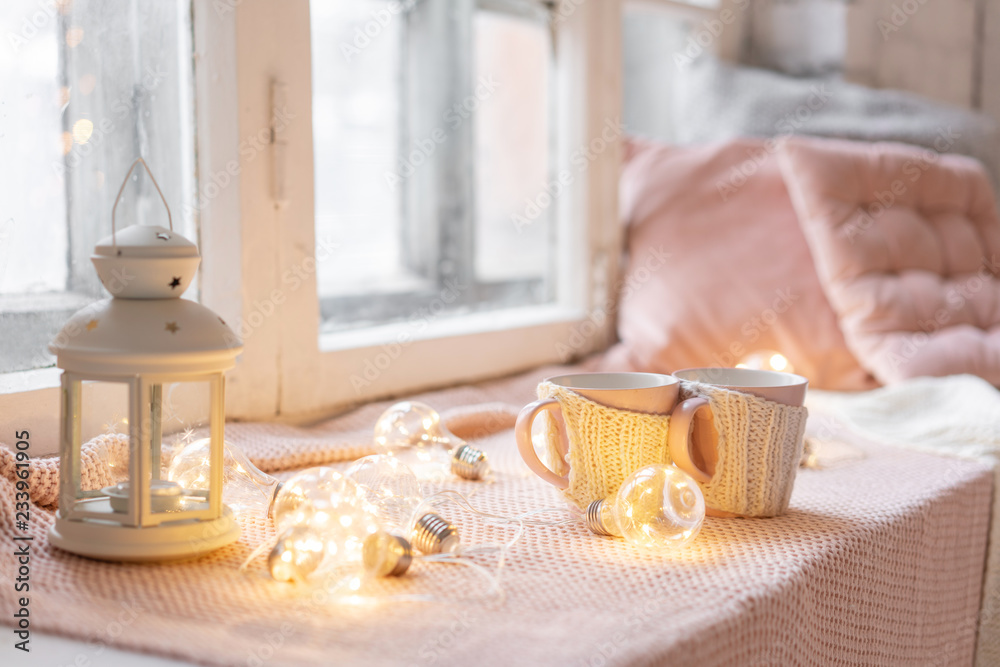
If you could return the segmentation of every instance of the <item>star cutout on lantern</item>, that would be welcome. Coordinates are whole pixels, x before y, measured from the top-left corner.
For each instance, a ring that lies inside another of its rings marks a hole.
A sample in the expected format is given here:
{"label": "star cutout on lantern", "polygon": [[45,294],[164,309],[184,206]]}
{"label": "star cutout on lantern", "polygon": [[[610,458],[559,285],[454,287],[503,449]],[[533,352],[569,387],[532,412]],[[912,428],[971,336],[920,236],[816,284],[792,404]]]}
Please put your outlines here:
{"label": "star cutout on lantern", "polygon": [[95,319],[91,319],[86,325],[86,330],[91,331],[97,328],[98,324],[98,320]]}
{"label": "star cutout on lantern", "polygon": [[170,235],[169,234],[164,232],[165,233],[158,233],[155,237],[160,240],[166,241],[170,239]]}
{"label": "star cutout on lantern", "polygon": [[173,289],[179,286],[181,281],[180,277],[173,277],[172,281],[168,285]]}
{"label": "star cutout on lantern", "polygon": [[178,437],[177,442],[180,446],[184,446],[188,444],[193,441],[194,432],[194,428],[189,426],[184,429],[183,433]]}
{"label": "star cutout on lantern", "polygon": [[172,334],[177,332],[180,328],[176,322],[167,322],[164,330],[170,331]]}

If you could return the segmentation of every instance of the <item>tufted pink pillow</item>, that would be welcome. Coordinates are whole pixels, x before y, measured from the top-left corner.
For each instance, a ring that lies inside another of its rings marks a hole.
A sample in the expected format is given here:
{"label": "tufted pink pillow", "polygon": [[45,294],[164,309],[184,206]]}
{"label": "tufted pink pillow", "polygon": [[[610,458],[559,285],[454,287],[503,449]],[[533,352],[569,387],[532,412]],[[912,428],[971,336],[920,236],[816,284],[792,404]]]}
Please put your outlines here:
{"label": "tufted pink pillow", "polygon": [[605,356],[605,368],[670,372],[683,367],[735,365],[743,355],[760,350],[780,350],[815,388],[858,389],[874,387],[874,380],[862,369],[847,348],[833,312],[824,295],[780,173],[774,145],[761,140],[747,139],[711,145],[681,148],[631,139],[626,145],[626,160],[620,186],[623,219],[629,223],[629,261],[622,291],[619,318],[620,343]]}
{"label": "tufted pink pillow", "polygon": [[850,347],[862,364],[884,384],[916,376],[972,373],[1000,386],[1000,224],[990,183],[981,165],[973,159],[896,144],[796,138],[788,140],[780,152],[782,171],[823,286]]}

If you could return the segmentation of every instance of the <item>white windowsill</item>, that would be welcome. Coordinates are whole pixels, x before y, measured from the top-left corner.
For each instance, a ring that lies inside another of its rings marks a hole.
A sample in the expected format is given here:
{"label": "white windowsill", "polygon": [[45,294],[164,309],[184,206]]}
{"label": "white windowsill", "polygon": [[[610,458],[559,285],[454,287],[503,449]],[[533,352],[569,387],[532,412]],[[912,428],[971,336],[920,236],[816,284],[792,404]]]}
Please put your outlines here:
{"label": "white windowsill", "polygon": [[117,649],[112,646],[97,646],[94,642],[63,637],[52,634],[32,631],[29,655],[13,648],[11,641],[5,641],[0,652],[0,664],[9,665],[27,664],[34,665],[100,665],[104,667],[193,667],[192,663],[160,656],[133,652],[126,649]]}
{"label": "white windowsill", "polygon": [[458,315],[451,317],[444,315],[422,322],[420,326],[408,321],[355,330],[324,334],[320,335],[319,348],[324,352],[373,347],[402,341],[409,342],[439,338],[448,338],[563,322],[573,322],[583,319],[586,315],[583,310],[559,305],[548,304],[544,305]]}
{"label": "white windowsill", "polygon": [[12,372],[0,374],[0,395],[6,395],[48,389],[54,389],[59,387],[61,370],[54,367],[41,369]]}

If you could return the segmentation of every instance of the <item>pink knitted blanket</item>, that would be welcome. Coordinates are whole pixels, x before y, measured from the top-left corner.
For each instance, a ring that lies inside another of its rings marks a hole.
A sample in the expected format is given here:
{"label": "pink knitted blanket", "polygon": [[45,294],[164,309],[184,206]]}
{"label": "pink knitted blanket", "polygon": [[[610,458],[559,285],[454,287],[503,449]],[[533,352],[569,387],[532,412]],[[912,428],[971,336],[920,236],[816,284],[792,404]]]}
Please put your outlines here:
{"label": "pink knitted blanket", "polygon": [[[591,535],[583,526],[529,527],[511,550],[502,577],[504,599],[483,599],[483,580],[466,568],[418,563],[406,578],[382,581],[366,604],[344,605],[313,598],[306,587],[280,584],[263,577],[259,559],[248,576],[238,572],[239,563],[273,531],[262,520],[246,520],[240,542],[196,561],[148,565],[112,564],[78,557],[50,548],[45,535],[53,520],[56,466],[52,460],[34,461],[32,470],[30,628],[88,640],[84,658],[98,665],[103,646],[160,654],[207,665],[658,664],[970,664],[973,654],[991,491],[991,472],[981,463],[858,443],[866,457],[829,470],[801,470],[787,515],[771,519],[709,519],[693,546],[681,554],[646,554],[618,540]],[[520,376],[425,394],[421,399],[449,414],[448,425],[487,450],[498,473],[494,483],[453,482],[482,511],[509,516],[560,504],[559,493],[526,471],[517,456],[510,428],[517,408],[534,397],[534,386],[554,369],[541,369]],[[273,471],[348,460],[369,453],[370,430],[385,402],[306,428],[275,424],[230,424],[226,438],[244,448],[263,469]],[[0,447],[0,619],[10,625],[17,600],[10,580],[16,570],[14,500],[11,451]],[[466,543],[499,542],[512,538],[514,527],[489,523],[458,507],[446,507]],[[124,455],[122,440],[110,436],[90,443],[85,454],[85,483],[96,487],[113,481],[102,462]],[[432,595],[437,602],[404,602],[377,598],[396,594]]]}

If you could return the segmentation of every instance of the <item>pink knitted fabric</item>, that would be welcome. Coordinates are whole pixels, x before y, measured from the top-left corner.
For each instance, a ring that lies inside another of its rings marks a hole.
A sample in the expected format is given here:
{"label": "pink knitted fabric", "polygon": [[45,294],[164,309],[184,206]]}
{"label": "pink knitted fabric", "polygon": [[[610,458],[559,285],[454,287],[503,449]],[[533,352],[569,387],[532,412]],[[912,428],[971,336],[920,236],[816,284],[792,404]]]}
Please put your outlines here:
{"label": "pink knitted fabric", "polygon": [[[110,434],[97,437],[81,447],[81,488],[85,490],[99,489],[127,479],[129,454],[128,445],[128,436],[123,434]],[[58,501],[59,487],[59,457],[51,456],[37,459],[31,459],[29,463],[29,480],[31,501],[40,506],[55,507]],[[0,477],[13,481],[16,480],[16,462],[14,452],[6,447],[0,447]]]}
{"label": "pink knitted fabric", "polygon": [[[241,541],[195,561],[147,565],[113,564],[80,558],[49,547],[45,534],[53,519],[52,462],[36,462],[31,520],[31,628],[87,640],[81,655],[96,665],[101,644],[215,665],[525,665],[658,664],[741,665],[968,664],[972,661],[991,493],[991,472],[981,463],[858,443],[867,457],[833,469],[800,471],[787,514],[773,519],[708,519],[692,547],[675,555],[644,552],[615,539],[593,536],[582,526],[528,527],[510,552],[502,578],[505,599],[483,602],[483,580],[466,568],[418,563],[405,578],[381,581],[375,593],[434,595],[454,602],[336,605],[313,599],[304,587],[279,584],[261,575],[259,559],[248,577],[237,572],[239,563],[274,531],[261,520],[244,520]],[[541,369],[513,378],[426,394],[420,398],[439,409],[490,404],[486,410],[465,407],[448,422],[488,451],[498,475],[493,483],[453,482],[482,511],[507,515],[560,505],[558,492],[528,472],[519,459],[509,426],[516,408],[533,399],[535,384],[555,370]],[[369,452],[370,429],[386,403],[372,405],[308,429],[272,424],[231,424],[226,436],[270,470],[344,460]],[[8,458],[0,466],[0,573],[14,571],[14,499]],[[444,507],[467,543],[498,542],[512,538],[513,527],[489,523],[454,506]],[[9,625],[15,604],[13,588],[4,581],[0,598],[0,619]],[[118,438],[92,443],[88,451],[120,446]],[[88,471],[90,483],[101,484],[107,478]]]}

